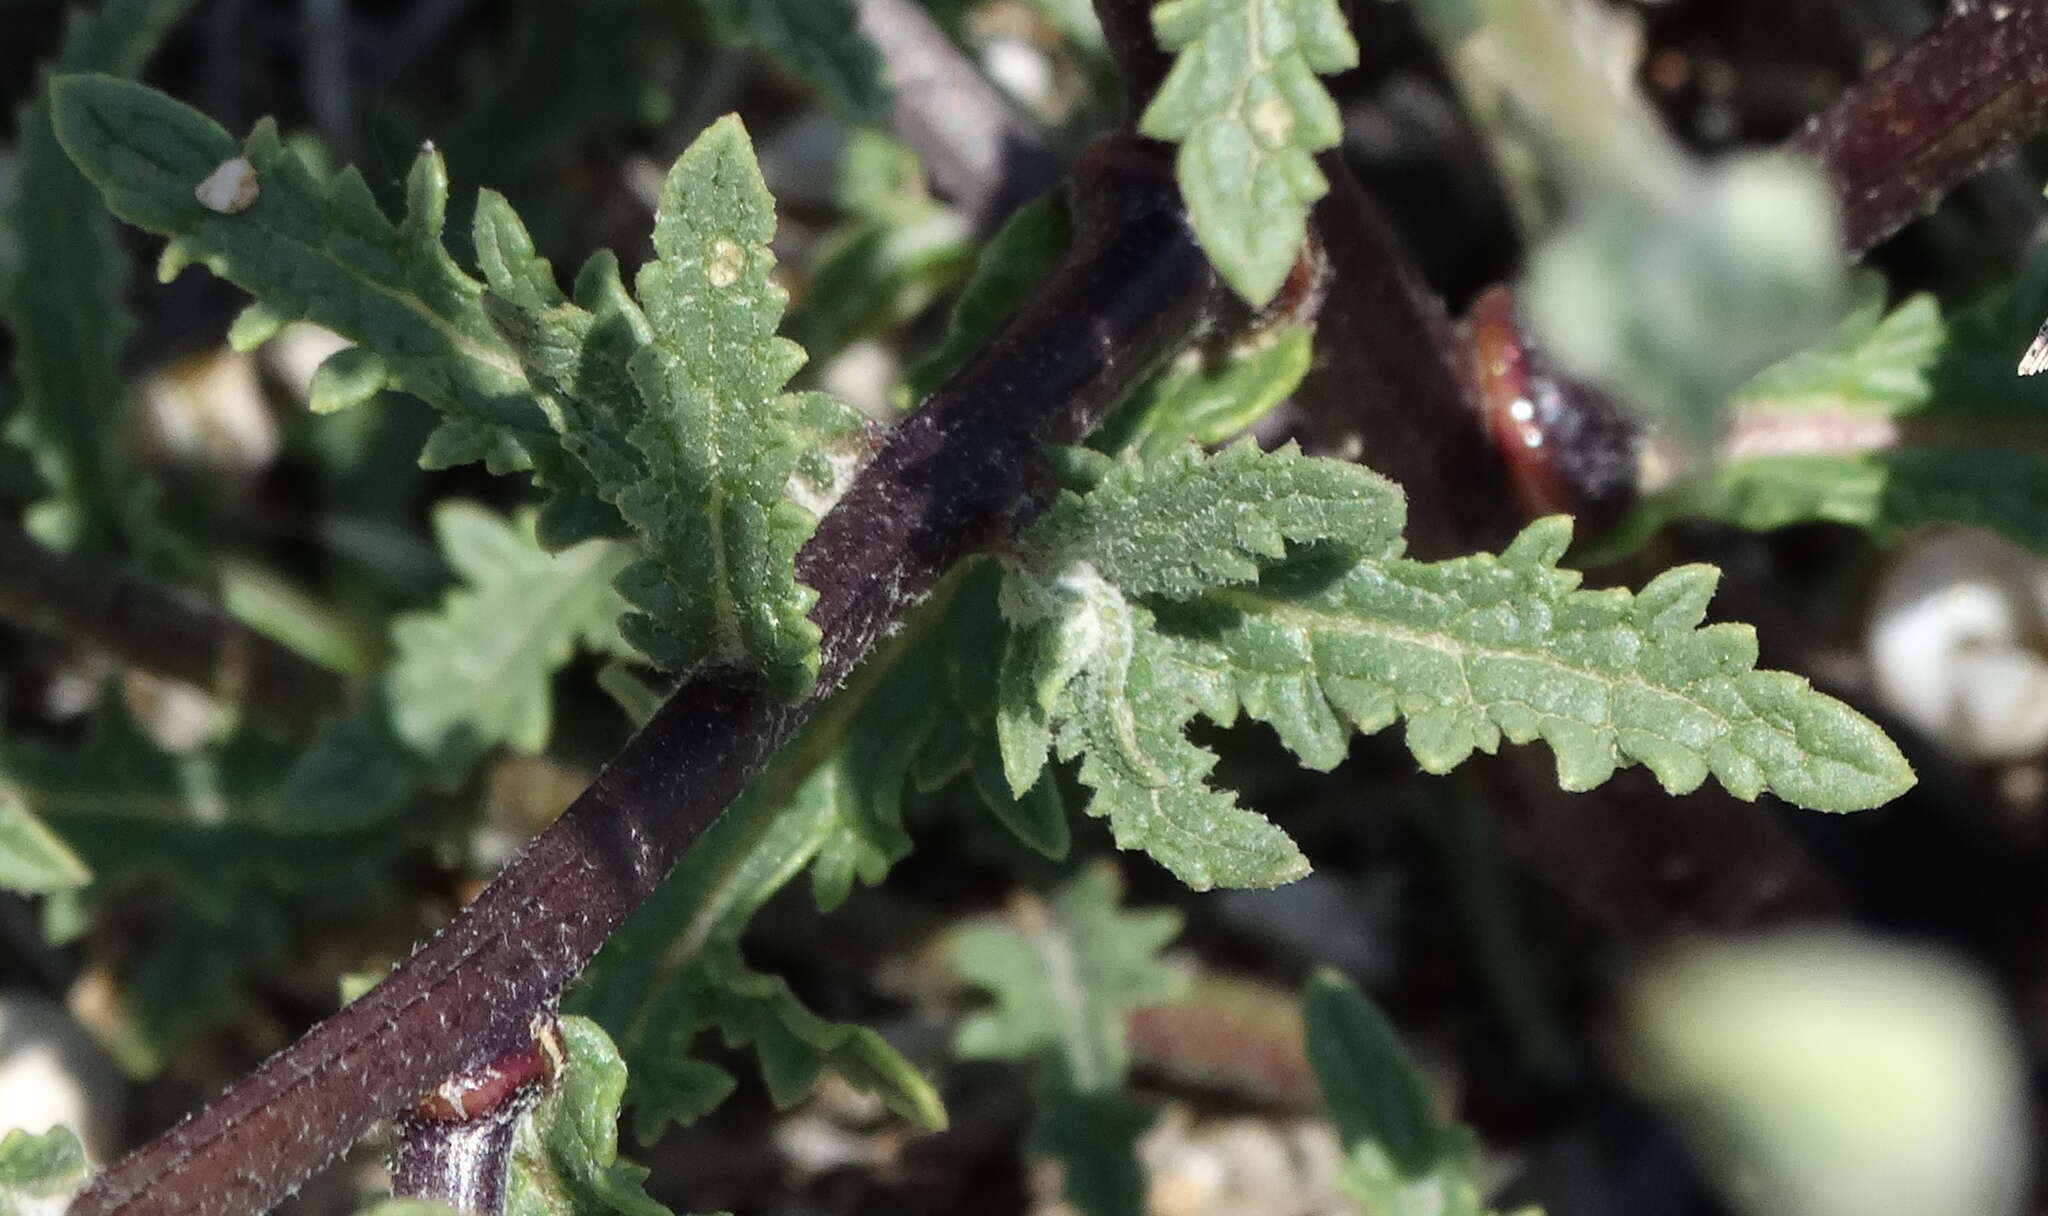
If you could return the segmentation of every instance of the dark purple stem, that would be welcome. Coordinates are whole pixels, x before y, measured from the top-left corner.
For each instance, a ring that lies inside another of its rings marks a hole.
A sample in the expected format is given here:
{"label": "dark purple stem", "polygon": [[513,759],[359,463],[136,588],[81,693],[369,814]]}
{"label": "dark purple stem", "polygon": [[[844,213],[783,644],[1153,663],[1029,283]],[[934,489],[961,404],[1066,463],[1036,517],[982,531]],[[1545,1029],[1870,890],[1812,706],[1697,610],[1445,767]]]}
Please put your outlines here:
{"label": "dark purple stem", "polygon": [[233,1216],[264,1211],[340,1151],[441,1083],[530,1044],[530,1025],[788,737],[952,564],[1006,536],[1032,510],[1043,445],[1076,441],[1161,358],[1184,345],[1230,303],[1194,242],[1160,149],[1125,138],[1095,146],[1076,164],[1076,242],[1061,266],[997,339],[895,431],[798,556],[798,576],[820,592],[811,615],[823,633],[819,691],[798,706],[778,703],[738,676],[713,674],[690,680],[623,749],[588,790],[458,917],[367,995],[333,1015],[185,1122],[106,1169],[72,1205],[73,1216]]}
{"label": "dark purple stem", "polygon": [[959,49],[917,0],[859,0],[859,27],[882,53],[892,91],[891,127],[918,156],[936,191],[964,211],[980,231],[991,231],[1017,207],[1056,183],[1060,167],[1035,124],[1024,118]]}
{"label": "dark purple stem", "polygon": [[2048,123],[2048,0],[1974,0],[1954,8],[1944,22],[1895,60],[1852,87],[1790,143],[1793,148],[1815,156],[1825,168],[1841,207],[1846,244],[1862,253],[1936,205],[1960,181],[1991,163]]}
{"label": "dark purple stem", "polygon": [[1094,7],[1105,36],[1105,42],[1124,82],[1133,125],[1171,68],[1173,58],[1156,42],[1151,23],[1152,0],[1096,0]]}

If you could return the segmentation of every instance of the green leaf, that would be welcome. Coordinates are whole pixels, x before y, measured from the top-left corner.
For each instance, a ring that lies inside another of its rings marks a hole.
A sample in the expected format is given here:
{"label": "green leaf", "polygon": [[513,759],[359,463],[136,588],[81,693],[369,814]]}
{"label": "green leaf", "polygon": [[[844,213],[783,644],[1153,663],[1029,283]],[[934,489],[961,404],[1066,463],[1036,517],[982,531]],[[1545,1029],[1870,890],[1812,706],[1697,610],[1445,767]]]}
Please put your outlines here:
{"label": "green leaf", "polygon": [[436,611],[400,617],[391,630],[397,655],[382,684],[396,732],[424,758],[441,757],[451,746],[482,749],[502,744],[530,753],[544,749],[551,729],[552,678],[581,644],[601,653],[622,650],[614,623],[625,607],[610,584],[634,553],[629,546],[594,540],[551,555],[539,547],[530,515],[513,523],[475,504],[452,502],[437,507],[433,522],[442,549],[464,583]]}
{"label": "green leaf", "polygon": [[4,782],[0,782],[0,887],[29,894],[45,894],[82,887],[91,880],[91,872],[66,844],[30,812],[20,794]]}
{"label": "green leaf", "polygon": [[[431,147],[420,154],[406,180],[407,213],[397,225],[386,218],[354,168],[329,176],[283,144],[273,123],[261,121],[241,147],[206,116],[151,89],[99,76],[60,77],[53,86],[53,113],[59,141],[115,214],[137,226],[170,238],[161,264],[166,276],[194,260],[257,297],[270,318],[310,319],[348,337],[381,360],[390,386],[428,401],[448,419],[429,441],[423,462],[436,468],[483,460],[497,472],[528,468],[563,499],[549,508],[549,519],[581,520],[580,528],[547,536],[551,544],[566,544],[617,528],[607,509],[593,502],[590,476],[566,454],[514,355],[483,314],[480,286],[457,267],[440,242],[448,197],[445,166]],[[199,183],[238,155],[254,173],[257,197],[241,211],[212,211],[194,195]],[[354,355],[352,372],[361,373],[366,356]]]}
{"label": "green leaf", "polygon": [[1436,1117],[1426,1084],[1408,1060],[1391,1025],[1355,987],[1337,973],[1325,969],[1311,981],[1305,999],[1305,1043],[1308,1059],[1348,1157],[1339,1185],[1369,1212],[1391,1216],[1477,1216],[1484,1211],[1477,1186],[1477,1150],[1469,1133]]}
{"label": "green leaf", "polygon": [[[155,913],[125,930],[109,1047],[124,1069],[139,1078],[158,1074],[192,1037],[246,1014],[249,984],[285,963],[298,932],[311,925],[358,921],[392,899],[392,865],[418,845],[417,829],[385,822],[354,832],[300,821],[298,806],[284,800],[296,752],[245,732],[187,753],[165,753],[135,726],[117,699],[109,698],[95,711],[84,739],[72,747],[0,735],[0,781],[19,791],[26,808],[91,872],[92,881],[60,910],[70,923],[66,937],[83,930],[82,918],[110,901],[144,893]],[[365,780],[348,770],[333,773],[333,798],[347,803]]]}
{"label": "green leaf", "polygon": [[[127,257],[91,185],[63,154],[44,94],[21,112],[14,171],[14,199],[0,223],[12,227],[15,264],[0,280],[0,314],[12,336],[18,398],[5,434],[33,453],[38,472],[53,496],[32,508],[26,521],[44,543],[105,551],[117,548],[139,509],[137,477],[121,441],[127,394],[119,360],[133,324],[124,303]],[[137,72],[191,5],[191,0],[111,0],[91,15],[75,14],[55,66],[57,72],[101,71],[126,76]]]}
{"label": "green leaf", "polygon": [[1104,580],[1126,595],[1183,598],[1214,586],[1256,580],[1264,563],[1286,556],[1288,543],[1340,539],[1366,550],[1390,550],[1398,546],[1404,504],[1400,490],[1365,467],[1342,461],[1310,459],[1291,448],[1268,454],[1247,443],[1207,456],[1181,446],[1150,462],[1129,456],[1115,463],[1098,486],[1085,495],[1068,493],[1019,539],[1019,560],[1026,569],[1056,574],[1084,561]]}
{"label": "green leaf", "polygon": [[[730,1045],[754,1044],[775,1100],[794,1102],[826,1067],[881,1096],[890,1108],[925,1127],[944,1126],[944,1112],[929,1084],[870,1032],[826,1022],[803,1010],[781,981],[747,970],[740,958],[737,939],[756,909],[807,867],[845,866],[834,887],[840,898],[856,876],[877,882],[900,852],[884,852],[865,837],[850,806],[862,777],[840,762],[821,766],[785,794],[786,773],[772,770],[711,828],[670,877],[607,943],[570,999],[570,1006],[611,1026],[632,1069],[636,1135],[650,1143],[668,1122],[690,1123],[725,1099],[734,1084],[722,1071],[690,1058],[693,1043],[704,1030],[720,1029]],[[903,771],[896,768],[893,789],[877,796],[900,796]],[[812,742],[802,738],[789,750],[801,758]]]}
{"label": "green leaf", "polygon": [[1357,65],[1359,52],[1337,0],[1166,0],[1153,10],[1153,27],[1163,47],[1176,53],[1176,62],[1141,119],[1141,133],[1181,144],[1176,171],[1200,240],[1223,277],[1255,306],[1270,302],[1284,281],[1304,240],[1308,207],[1328,189],[1312,154],[1337,145],[1342,133],[1337,106],[1317,77]]}
{"label": "green leaf", "polygon": [[1031,1153],[1060,1163],[1063,1198],[1085,1216],[1142,1216],[1146,1211],[1146,1176],[1137,1155],[1138,1139],[1157,1121],[1157,1112],[1116,1091],[1081,1091],[1055,1080],[1036,1086],[1037,1107],[1027,1142]]}
{"label": "green leaf", "polygon": [[360,1210],[356,1216],[461,1216],[456,1210],[447,1203],[417,1199],[388,1199]]}
{"label": "green leaf", "polygon": [[792,699],[808,690],[816,674],[818,631],[805,615],[816,595],[794,580],[794,556],[815,525],[813,516],[785,495],[803,455],[817,440],[859,432],[858,417],[820,397],[785,394],[782,388],[804,360],[801,349],[775,334],[787,296],[772,280],[774,210],[740,121],[731,117],[714,124],[678,160],[663,188],[654,237],[657,258],[638,275],[637,289],[653,338],[630,359],[631,374],[648,408],[628,434],[645,458],[649,475],[619,494],[621,512],[645,536],[660,574],[629,572],[621,588],[643,613],[624,622],[628,639],[665,666],[682,670],[704,662],[746,662]]}
{"label": "green leaf", "polygon": [[1823,341],[1783,360],[1754,377],[1738,394],[1738,409],[1776,412],[1841,410],[1882,415],[1898,414],[1927,404],[1931,396],[1929,374],[1946,344],[1947,334],[1939,304],[1930,294],[1914,295],[1889,312],[1884,308],[1884,281],[1870,273],[1855,280],[1856,302],[1849,314]]}
{"label": "green leaf", "polygon": [[1311,365],[1313,332],[1305,326],[1287,325],[1223,352],[1190,349],[1146,384],[1091,438],[1091,446],[1108,453],[1131,448],[1143,459],[1160,457],[1189,442],[1204,445],[1219,444],[1250,428],[1296,389]]}
{"label": "green leaf", "polygon": [[10,1130],[0,1141],[0,1216],[49,1210],[49,1201],[83,1185],[90,1168],[78,1137],[66,1127],[53,1127],[39,1134],[23,1130]]}
{"label": "green leaf", "polygon": [[1113,866],[1100,865],[1083,873],[1045,904],[1034,903],[1007,921],[973,924],[951,933],[944,948],[952,969],[964,982],[988,991],[995,1007],[962,1023],[954,1047],[963,1058],[1042,1059],[1055,1063],[1067,1084],[1084,1093],[1108,1093],[1120,1087],[1130,1058],[1125,1026],[1132,1011],[1170,1000],[1180,992],[1180,977],[1157,957],[1162,948],[1178,934],[1182,918],[1171,910],[1121,911],[1122,884]]}
{"label": "green leaf", "polygon": [[704,0],[726,35],[760,46],[814,86],[852,122],[879,124],[887,119],[891,92],[879,52],[859,29],[855,0]]}
{"label": "green leaf", "polygon": [[[1916,296],[1885,313],[1882,281],[1873,275],[1862,280],[1860,304],[1826,341],[1759,374],[1739,394],[1732,456],[1703,481],[1682,481],[1646,503],[1626,538],[1646,537],[1667,517],[1708,517],[1759,531],[1819,520],[1864,528],[1881,544],[1919,527],[1948,523],[1986,526],[2038,551],[2048,552],[2048,456],[2014,439],[2015,430],[2040,432],[2039,389],[2012,375],[2010,346],[2025,337],[2003,314],[2003,297],[1962,314],[1952,332],[1932,297]],[[2014,292],[2028,295],[2025,277]]]}
{"label": "green leaf", "polygon": [[1050,744],[1097,793],[1089,812],[1108,817],[1120,847],[1143,849],[1190,885],[1267,885],[1295,878],[1306,865],[1283,832],[1205,783],[1216,758],[1182,734],[1197,712],[1224,725],[1242,713],[1269,724],[1307,766],[1326,770],[1343,759],[1351,729],[1372,733],[1405,718],[1409,748],[1427,771],[1441,773],[1503,741],[1550,743],[1564,789],[1591,789],[1624,763],[1643,762],[1672,793],[1693,790],[1710,775],[1745,800],[1767,791],[1813,810],[1848,811],[1881,804],[1912,785],[1911,767],[1874,724],[1790,674],[1756,671],[1756,637],[1746,625],[1701,625],[1718,573],[1697,565],[1666,572],[1640,591],[1581,591],[1579,575],[1556,567],[1571,538],[1568,519],[1535,523],[1504,552],[1426,564],[1400,557],[1403,505],[1397,489],[1361,467],[1244,445],[1210,457],[1186,450],[1148,464],[1126,456],[1086,495],[1068,494],[1020,537],[1003,596],[1012,631],[1002,663],[999,735],[1013,790],[1036,779]]}
{"label": "green leaf", "polygon": [[627,1082],[626,1066],[602,1029],[586,1019],[564,1016],[558,1025],[562,1056],[554,1082],[530,1112],[522,1117],[515,1135],[506,1184],[504,1211],[507,1216],[670,1216],[670,1210],[647,1195],[643,1186],[649,1171],[618,1156],[617,1121]]}
{"label": "green leaf", "polygon": [[798,305],[791,311],[787,331],[816,361],[827,361],[857,339],[889,333],[916,318],[972,267],[976,243],[964,217],[930,199],[913,153],[888,137],[869,130],[854,131],[846,149],[838,196],[851,217],[818,243]]}

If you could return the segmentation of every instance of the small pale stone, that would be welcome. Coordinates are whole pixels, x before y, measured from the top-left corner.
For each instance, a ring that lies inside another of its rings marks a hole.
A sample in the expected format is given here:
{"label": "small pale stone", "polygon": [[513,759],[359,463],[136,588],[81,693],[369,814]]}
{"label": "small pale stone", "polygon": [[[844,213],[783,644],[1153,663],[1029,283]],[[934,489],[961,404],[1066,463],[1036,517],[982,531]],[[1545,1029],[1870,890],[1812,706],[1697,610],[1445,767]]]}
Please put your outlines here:
{"label": "small pale stone", "polygon": [[195,196],[202,206],[219,213],[232,214],[245,210],[255,202],[259,193],[257,176],[253,166],[245,158],[235,157],[223,162],[195,188]]}

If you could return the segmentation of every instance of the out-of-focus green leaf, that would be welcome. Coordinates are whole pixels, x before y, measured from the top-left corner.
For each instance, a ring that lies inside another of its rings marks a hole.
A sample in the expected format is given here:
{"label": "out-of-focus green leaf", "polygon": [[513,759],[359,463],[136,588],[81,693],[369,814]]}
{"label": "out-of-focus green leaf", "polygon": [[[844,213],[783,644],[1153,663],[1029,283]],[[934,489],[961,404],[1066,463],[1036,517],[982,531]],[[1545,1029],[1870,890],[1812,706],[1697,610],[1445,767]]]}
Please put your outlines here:
{"label": "out-of-focus green leaf", "polygon": [[[141,480],[125,454],[122,421],[127,394],[119,358],[133,324],[123,300],[127,261],[95,189],[65,155],[53,126],[46,94],[21,111],[12,205],[4,220],[12,230],[13,264],[0,279],[0,314],[12,336],[18,396],[5,435],[30,451],[51,496],[30,509],[25,521],[40,540],[63,548],[118,549],[137,517]],[[132,75],[148,60],[167,33],[191,7],[191,0],[109,0],[94,13],[75,13],[54,71]]]}
{"label": "out-of-focus green leaf", "polygon": [[814,86],[850,120],[877,124],[887,119],[891,93],[880,54],[859,28],[855,0],[704,0],[727,35],[760,46]]}
{"label": "out-of-focus green leaf", "polygon": [[1157,958],[1160,951],[1181,929],[1181,916],[1169,910],[1126,912],[1120,908],[1122,884],[1114,868],[1104,865],[1088,870],[1044,904],[1023,915],[964,927],[951,933],[945,949],[951,968],[966,982],[991,994],[995,1007],[962,1023],[955,1048],[962,1057],[1053,1061],[1071,1087],[1091,1094],[1119,1088],[1130,1059],[1125,1025],[1133,1010],[1171,1000],[1181,990],[1179,976]]}
{"label": "out-of-focus green leaf", "polygon": [[551,728],[552,678],[581,644],[596,652],[622,652],[615,622],[626,607],[610,583],[634,556],[631,546],[594,540],[551,555],[537,544],[531,516],[510,522],[473,503],[445,503],[436,510],[433,526],[444,552],[464,584],[435,610],[399,618],[391,631],[397,655],[382,684],[398,735],[424,757],[439,757],[450,747],[487,748],[501,744],[534,753],[545,747]]}
{"label": "out-of-focus green leaf", "polygon": [[919,315],[967,270],[975,252],[966,220],[928,197],[914,155],[879,132],[855,131],[846,148],[839,197],[850,218],[819,243],[798,303],[789,316],[788,332],[814,360],[827,360],[857,339],[890,332]]}
{"label": "out-of-focus green leaf", "polygon": [[1028,1139],[1029,1152],[1059,1162],[1063,1198],[1086,1216],[1142,1216],[1146,1211],[1146,1176],[1137,1155],[1138,1140],[1158,1120],[1157,1112],[1117,1091],[1083,1091],[1053,1078],[1035,1087],[1037,1105]]}
{"label": "out-of-focus green leaf", "polygon": [[970,357],[993,337],[1034,286],[1050,272],[1066,245],[1070,219],[1058,199],[1049,195],[1022,206],[982,249],[976,268],[955,303],[944,339],[905,376],[910,403],[919,402],[967,363]]}
{"label": "out-of-focus green leaf", "polygon": [[993,1007],[962,1022],[954,1047],[961,1057],[1009,1059],[1037,1064],[1034,1091],[1038,1105],[1029,1139],[1030,1152],[1060,1162],[1066,1199],[1089,1216],[1138,1216],[1144,1209],[1144,1176],[1135,1155],[1136,1139],[1154,1122],[1155,1114],[1121,1092],[1130,1054],[1126,1025],[1135,1010],[1173,1000],[1182,991],[1181,977],[1157,957],[1182,926],[1180,915],[1169,910],[1123,911],[1121,880],[1113,867],[1104,863],[1085,871],[1047,901],[1019,904],[1009,916],[956,928],[945,941],[945,957],[959,979],[990,994]]}
{"label": "out-of-focus green leaf", "polygon": [[2021,1210],[2028,1165],[2028,1067],[2004,1000],[1984,979],[1944,955],[1832,935],[1796,934],[1740,942],[1700,945],[1665,960],[1642,975],[1627,1013],[1633,1029],[1629,1068],[1637,1085],[1672,1111],[1730,1198],[1755,1216],[1912,1216],[1932,1212],[2015,1213]]}
{"label": "out-of-focus green leaf", "polygon": [[1180,143],[1177,175],[1201,244],[1225,279],[1255,306],[1272,300],[1296,260],[1305,235],[1308,206],[1328,190],[1313,154],[1337,145],[1342,133],[1337,106],[1317,77],[1357,65],[1359,52],[1337,0],[1166,0],[1153,10],[1153,25],[1162,46],[1176,53],[1175,64],[1141,118],[1141,133]]}
{"label": "out-of-focus green leaf", "polygon": [[1476,1146],[1466,1130],[1438,1118],[1425,1083],[1408,1060],[1391,1025],[1357,989],[1337,973],[1324,970],[1311,981],[1305,999],[1305,1041],[1308,1058],[1346,1152],[1347,1161],[1339,1182],[1369,1212],[1391,1216],[1479,1216],[1483,1211],[1476,1180]]}
{"label": "out-of-focus green leaf", "polygon": [[64,842],[31,814],[18,792],[0,780],[0,887],[34,895],[78,888],[91,881],[91,872]]}
{"label": "out-of-focus green leaf", "polygon": [[53,1127],[41,1133],[10,1129],[0,1140],[0,1216],[27,1216],[58,1210],[58,1201],[84,1184],[90,1171],[81,1143],[73,1132],[63,1127]]}
{"label": "out-of-focus green leaf", "polygon": [[[1948,522],[1989,527],[2035,550],[2048,551],[2048,455],[2023,440],[2030,431],[2048,437],[2048,399],[2040,385],[2013,375],[2011,350],[2028,332],[2006,296],[1967,311],[1948,327],[1932,297],[1916,296],[1885,312],[1882,281],[1873,274],[1862,280],[1859,305],[1826,341],[1763,372],[1738,393],[1728,457],[1708,477],[1682,480],[1648,499],[1617,544],[1647,536],[1668,517],[1709,517],[1759,531],[1820,520],[1862,527],[1881,544],[1915,528]],[[2027,285],[2024,275],[2014,294],[2040,296]]]}

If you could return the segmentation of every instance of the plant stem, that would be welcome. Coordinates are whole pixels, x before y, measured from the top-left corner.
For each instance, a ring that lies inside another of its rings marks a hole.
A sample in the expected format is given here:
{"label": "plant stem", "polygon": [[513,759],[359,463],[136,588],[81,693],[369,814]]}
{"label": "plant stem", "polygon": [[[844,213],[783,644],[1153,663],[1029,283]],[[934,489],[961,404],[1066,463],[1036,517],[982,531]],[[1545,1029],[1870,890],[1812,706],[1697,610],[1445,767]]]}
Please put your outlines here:
{"label": "plant stem", "polygon": [[1172,66],[1172,58],[1159,45],[1153,34],[1151,22],[1152,0],[1095,0],[1095,10],[1105,36],[1105,42],[1124,82],[1133,127]]}
{"label": "plant stem", "polygon": [[1024,202],[1050,188],[1058,178],[1059,166],[1035,125],[1023,117],[962,52],[916,0],[859,0],[859,27],[883,55],[892,91],[891,126],[919,157],[936,190],[967,214],[978,232],[989,232]]}
{"label": "plant stem", "polygon": [[1852,87],[1791,142],[1791,147],[1816,157],[1825,169],[1840,203],[1845,241],[1852,252],[1864,252],[1913,219],[1931,210],[1957,183],[1991,163],[2048,124],[2048,0],[1989,0],[1953,7],[1945,20],[1897,59]]}
{"label": "plant stem", "polygon": [[1076,240],[1066,259],[999,336],[889,438],[798,556],[798,576],[820,593],[811,615],[823,633],[819,690],[800,705],[779,704],[741,676],[713,671],[686,682],[552,827],[533,841],[465,911],[368,994],[323,1022],[186,1121],[108,1168],[73,1202],[71,1216],[227,1216],[264,1211],[338,1152],[439,1084],[530,1044],[530,1027],[611,933],[875,643],[957,560],[1001,540],[1033,513],[1045,473],[1042,445],[1078,440],[1137,380],[1233,305],[1195,244],[1159,149],[1128,138],[1100,142],[1075,165]]}
{"label": "plant stem", "polygon": [[192,685],[252,712],[250,716],[281,721],[294,727],[309,726],[345,699],[342,677],[249,628],[223,610],[196,597],[137,580],[118,571],[43,547],[10,522],[0,522],[0,617],[35,632],[82,641],[107,651],[122,663]]}

